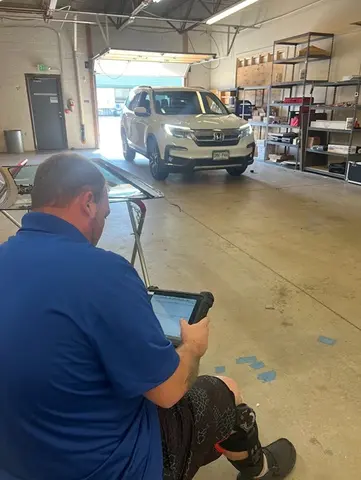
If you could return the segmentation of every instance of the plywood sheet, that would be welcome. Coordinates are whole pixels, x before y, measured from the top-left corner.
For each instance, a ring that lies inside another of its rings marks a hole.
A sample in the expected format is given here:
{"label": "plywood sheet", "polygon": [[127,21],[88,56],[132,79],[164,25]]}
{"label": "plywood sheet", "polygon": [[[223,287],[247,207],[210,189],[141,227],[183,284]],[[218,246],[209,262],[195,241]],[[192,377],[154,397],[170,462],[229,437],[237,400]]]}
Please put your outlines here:
{"label": "plywood sheet", "polygon": [[[265,53],[247,58],[237,58],[237,86],[246,86],[269,85],[272,81],[272,69],[273,55],[269,53]],[[278,65],[274,65],[273,74],[273,82],[283,82],[285,75],[285,66],[277,64]],[[276,58],[280,59],[285,53],[279,50],[276,54]]]}

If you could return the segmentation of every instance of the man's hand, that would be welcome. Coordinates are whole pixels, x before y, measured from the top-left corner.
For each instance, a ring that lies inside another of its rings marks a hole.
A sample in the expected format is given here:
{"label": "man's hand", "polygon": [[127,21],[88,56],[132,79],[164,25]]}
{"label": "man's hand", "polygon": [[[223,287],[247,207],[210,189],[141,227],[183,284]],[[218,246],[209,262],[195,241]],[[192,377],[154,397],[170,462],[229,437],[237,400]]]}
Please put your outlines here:
{"label": "man's hand", "polygon": [[206,353],[208,347],[209,329],[209,319],[205,318],[196,324],[190,326],[185,320],[181,320],[181,330],[182,344],[177,350],[180,360],[179,366],[173,375],[161,385],[146,393],[145,396],[154,403],[163,408],[169,408],[181,399],[186,392],[190,389],[197,378],[198,374],[200,358]]}
{"label": "man's hand", "polygon": [[209,334],[209,320],[210,319],[206,318],[195,324],[191,325],[190,326],[186,320],[181,320],[181,333],[182,345],[189,349],[193,352],[195,356],[199,358],[203,357],[206,352],[208,348]]}

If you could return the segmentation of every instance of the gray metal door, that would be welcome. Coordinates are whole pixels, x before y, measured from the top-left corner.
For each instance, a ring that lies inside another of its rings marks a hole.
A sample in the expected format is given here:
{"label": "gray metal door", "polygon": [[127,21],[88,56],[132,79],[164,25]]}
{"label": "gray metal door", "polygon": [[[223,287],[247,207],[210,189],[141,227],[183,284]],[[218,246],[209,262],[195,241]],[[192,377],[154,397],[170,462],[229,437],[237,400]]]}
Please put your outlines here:
{"label": "gray metal door", "polygon": [[26,75],[29,101],[33,127],[35,145],[37,150],[62,150],[67,148],[67,143],[64,116],[63,100],[61,95],[60,76],[38,75],[40,76]]}

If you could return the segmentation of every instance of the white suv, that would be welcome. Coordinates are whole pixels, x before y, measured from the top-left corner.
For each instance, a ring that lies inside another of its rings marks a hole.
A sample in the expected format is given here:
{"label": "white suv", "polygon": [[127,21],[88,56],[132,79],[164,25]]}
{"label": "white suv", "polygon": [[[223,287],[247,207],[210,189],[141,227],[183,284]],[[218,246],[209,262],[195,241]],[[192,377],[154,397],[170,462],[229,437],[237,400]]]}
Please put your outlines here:
{"label": "white suv", "polygon": [[164,180],[172,172],[219,169],[226,169],[231,176],[240,176],[253,161],[255,144],[252,129],[246,121],[229,112],[215,94],[201,88],[163,88],[139,87],[131,91],[124,108],[121,125],[121,133],[124,157],[129,161],[134,160],[136,152],[145,155],[150,161],[150,170],[155,180]]}

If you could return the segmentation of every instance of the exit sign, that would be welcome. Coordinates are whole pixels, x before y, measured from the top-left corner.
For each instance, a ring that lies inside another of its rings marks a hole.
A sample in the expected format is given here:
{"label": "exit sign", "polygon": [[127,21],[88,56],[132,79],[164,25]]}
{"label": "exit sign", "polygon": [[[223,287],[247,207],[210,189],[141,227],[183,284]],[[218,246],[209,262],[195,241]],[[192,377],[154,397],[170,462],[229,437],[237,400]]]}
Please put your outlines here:
{"label": "exit sign", "polygon": [[52,70],[50,69],[52,68],[44,64],[38,64],[37,67],[38,71],[41,72]]}

